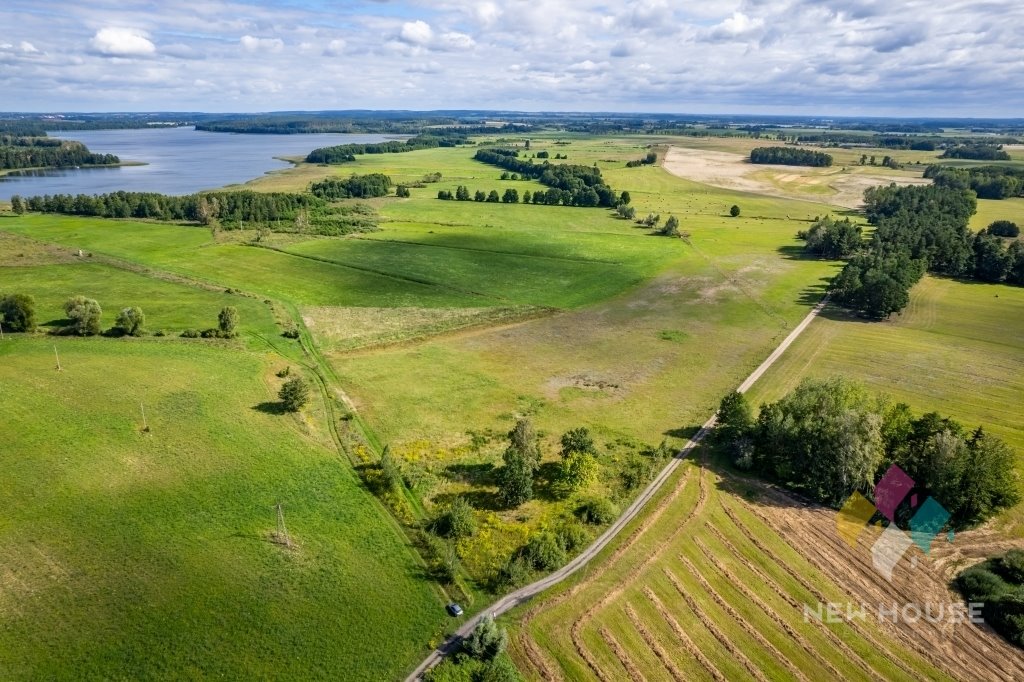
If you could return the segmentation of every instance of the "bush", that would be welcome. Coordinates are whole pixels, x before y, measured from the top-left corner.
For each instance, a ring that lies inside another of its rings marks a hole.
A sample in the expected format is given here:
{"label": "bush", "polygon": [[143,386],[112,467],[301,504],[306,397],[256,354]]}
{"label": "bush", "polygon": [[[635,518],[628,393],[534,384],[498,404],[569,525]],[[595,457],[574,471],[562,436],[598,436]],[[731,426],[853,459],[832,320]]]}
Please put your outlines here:
{"label": "bush", "polygon": [[64,305],[64,312],[71,321],[70,330],[74,333],[80,335],[94,335],[100,333],[100,319],[102,311],[97,301],[79,295],[68,299]]}
{"label": "bush", "polygon": [[25,294],[13,294],[0,297],[0,321],[5,332],[29,332],[34,331],[36,325],[35,314],[35,301],[32,296]]}
{"label": "bush", "polygon": [[1024,585],[1024,550],[1016,549],[1008,551],[1005,555],[996,562],[996,568],[1001,575],[1008,581],[1018,585]]}
{"label": "bush", "polygon": [[985,602],[993,600],[1006,593],[1010,589],[1006,582],[983,565],[979,565],[970,568],[959,575],[953,583],[969,602]]}
{"label": "bush", "polygon": [[531,576],[531,572],[532,568],[529,561],[521,556],[514,556],[509,558],[499,571],[496,580],[498,587],[511,588],[519,587],[527,582]]}
{"label": "bush", "polygon": [[737,205],[732,205],[730,209],[730,216],[733,217],[737,217],[740,215],[741,211],[739,206]]}
{"label": "bush", "polygon": [[1013,222],[1005,220],[999,220],[990,224],[986,231],[990,234],[1002,237],[1017,237],[1020,233],[1019,227]]}
{"label": "bush", "polygon": [[139,336],[143,333],[142,329],[145,321],[145,317],[141,308],[132,306],[122,309],[118,314],[115,323],[115,329],[126,335],[135,336]]}
{"label": "bush", "polygon": [[462,648],[464,652],[474,659],[486,662],[493,660],[505,650],[508,642],[508,637],[505,629],[497,625],[490,614],[486,614],[481,619],[470,635],[463,641]]}
{"label": "bush", "polygon": [[220,331],[228,335],[233,334],[240,318],[237,309],[233,306],[227,306],[222,309],[218,316],[218,325]]}
{"label": "bush", "polygon": [[579,523],[573,522],[569,522],[558,529],[557,533],[560,544],[564,547],[567,552],[571,552],[586,545],[589,539],[588,533]]}
{"label": "bush", "polygon": [[566,559],[565,549],[555,534],[549,531],[544,531],[532,536],[522,551],[522,555],[534,569],[549,571],[553,570],[565,563]]}
{"label": "bush", "polygon": [[181,337],[186,338],[200,338],[201,334],[198,330],[189,328],[185,330],[181,333]]}
{"label": "bush", "polygon": [[285,338],[294,339],[298,339],[300,335],[299,331],[295,328],[291,328],[286,330],[281,335]]}
{"label": "bush", "polygon": [[604,524],[612,522],[618,516],[618,511],[615,506],[610,500],[603,498],[591,498],[582,502],[580,506],[576,508],[575,512],[578,518],[585,523],[594,524]]}
{"label": "bush", "polygon": [[310,395],[309,385],[303,377],[299,376],[294,376],[284,383],[279,392],[279,397],[287,411],[297,412],[308,402]]}
{"label": "bush", "polygon": [[476,524],[472,508],[463,498],[457,497],[448,506],[440,511],[431,522],[431,530],[438,535],[454,539],[458,539],[472,536],[476,531]]}

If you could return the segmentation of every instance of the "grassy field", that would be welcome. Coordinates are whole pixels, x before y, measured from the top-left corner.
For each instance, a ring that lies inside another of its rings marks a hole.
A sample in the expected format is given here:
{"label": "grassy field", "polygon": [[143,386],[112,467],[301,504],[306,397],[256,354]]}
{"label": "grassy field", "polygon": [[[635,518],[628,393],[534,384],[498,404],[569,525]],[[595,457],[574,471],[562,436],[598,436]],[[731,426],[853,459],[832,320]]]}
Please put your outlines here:
{"label": "grassy field", "polygon": [[224,306],[235,306],[240,314],[240,330],[273,335],[278,332],[269,309],[261,300],[200,289],[177,283],[159,280],[94,262],[8,267],[0,266],[0,291],[31,294],[36,300],[38,324],[55,329],[64,322],[63,303],[71,296],[80,294],[97,299],[104,311],[102,326],[106,328],[112,325],[119,310],[129,306],[140,306],[146,315],[146,328],[151,331],[162,330],[173,334],[188,328],[203,329],[217,327],[217,314]]}
{"label": "grassy field", "polygon": [[[283,363],[256,354],[180,342],[58,339],[63,371],[54,371],[52,341],[9,335],[0,346],[0,436],[6,508],[0,527],[0,673],[4,679],[232,679],[395,678],[417,659],[425,642],[438,633],[444,617],[435,594],[392,521],[331,447],[314,411],[304,420],[273,413],[274,369]],[[284,503],[287,525],[296,546],[292,551],[271,542],[277,502]],[[144,402],[150,431],[143,433],[139,402]]]}

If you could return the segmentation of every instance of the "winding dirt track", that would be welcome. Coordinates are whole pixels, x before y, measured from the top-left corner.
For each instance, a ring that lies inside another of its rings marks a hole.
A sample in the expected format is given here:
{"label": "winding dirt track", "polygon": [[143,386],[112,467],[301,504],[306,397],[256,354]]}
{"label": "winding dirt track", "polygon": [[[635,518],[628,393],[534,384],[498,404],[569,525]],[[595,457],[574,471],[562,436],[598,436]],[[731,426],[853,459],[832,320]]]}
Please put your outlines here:
{"label": "winding dirt track", "polygon": [[[483,616],[489,613],[496,617],[517,606],[564,580],[578,571],[606,547],[643,509],[649,500],[656,494],[684,460],[708,434],[716,422],[714,414],[669,462],[614,523],[585,550],[566,565],[552,573],[501,598],[464,623],[453,635],[427,657],[407,678],[407,682],[415,682],[428,670],[434,667],[448,654],[453,652],[463,638],[469,635]],[[749,389],[772,365],[799,336],[827,304],[827,295],[808,314],[764,361],[747,378],[737,390],[743,392]]]}

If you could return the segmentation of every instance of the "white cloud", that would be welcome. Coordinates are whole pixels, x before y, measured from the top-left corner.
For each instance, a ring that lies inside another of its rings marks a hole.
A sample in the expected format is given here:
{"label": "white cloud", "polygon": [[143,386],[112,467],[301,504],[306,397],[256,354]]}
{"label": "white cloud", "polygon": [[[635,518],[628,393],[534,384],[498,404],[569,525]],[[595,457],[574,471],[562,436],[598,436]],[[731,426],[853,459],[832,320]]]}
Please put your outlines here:
{"label": "white cloud", "polygon": [[473,48],[476,44],[473,38],[467,34],[453,31],[442,34],[437,42],[439,48],[447,50],[467,50]]}
{"label": "white cloud", "polygon": [[502,9],[493,2],[485,1],[476,3],[473,9],[475,17],[479,23],[486,27],[492,27],[502,15]]}
{"label": "white cloud", "polygon": [[25,53],[35,53],[39,50],[31,43],[27,41],[21,41],[19,45],[20,50]]}
{"label": "white cloud", "polygon": [[156,47],[145,32],[130,28],[109,27],[98,30],[90,42],[93,49],[102,55],[120,57],[150,56],[156,52]]}
{"label": "white cloud", "polygon": [[335,39],[330,41],[324,50],[324,55],[331,56],[338,56],[344,53],[347,43],[344,39]]}
{"label": "white cloud", "polygon": [[251,52],[280,52],[284,46],[284,42],[279,38],[261,38],[248,35],[244,35],[239,41],[244,50]]}
{"label": "white cloud", "polygon": [[725,19],[710,30],[709,35],[712,39],[720,40],[739,39],[750,35],[762,28],[765,22],[762,18],[753,18],[739,11],[735,11],[731,16]]}
{"label": "white cloud", "polygon": [[402,41],[413,45],[424,46],[432,40],[433,36],[433,30],[429,24],[421,20],[403,23],[399,36]]}

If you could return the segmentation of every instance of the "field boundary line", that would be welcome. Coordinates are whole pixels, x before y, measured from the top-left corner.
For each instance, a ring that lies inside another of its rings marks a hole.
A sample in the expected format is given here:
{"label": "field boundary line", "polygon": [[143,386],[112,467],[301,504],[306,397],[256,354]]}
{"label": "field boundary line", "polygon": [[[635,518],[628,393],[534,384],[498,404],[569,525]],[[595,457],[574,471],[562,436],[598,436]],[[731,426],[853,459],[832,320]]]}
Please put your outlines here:
{"label": "field boundary line", "polygon": [[[588,564],[595,557],[631,522],[671,476],[687,456],[691,454],[716,424],[717,415],[712,415],[627,508],[589,547],[563,567],[536,581],[504,596],[468,620],[439,647],[429,654],[406,678],[406,682],[415,682],[428,670],[437,665],[447,655],[454,652],[463,638],[469,635],[484,615],[488,614],[497,617],[566,579]],[[745,392],[767,371],[820,313],[830,299],[827,293],[776,348],[737,388],[740,393]]]}

